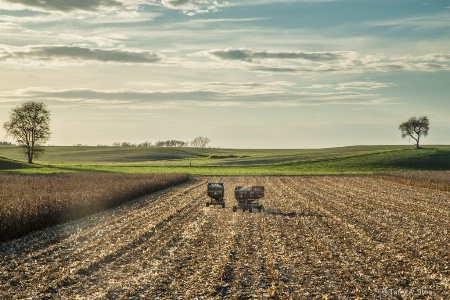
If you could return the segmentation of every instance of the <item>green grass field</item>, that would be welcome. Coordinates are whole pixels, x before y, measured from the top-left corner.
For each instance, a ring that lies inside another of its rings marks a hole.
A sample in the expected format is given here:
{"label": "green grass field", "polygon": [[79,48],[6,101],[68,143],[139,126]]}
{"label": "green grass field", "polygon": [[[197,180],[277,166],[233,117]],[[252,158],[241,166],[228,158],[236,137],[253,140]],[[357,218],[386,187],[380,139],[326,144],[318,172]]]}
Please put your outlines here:
{"label": "green grass field", "polygon": [[149,173],[188,173],[194,175],[295,175],[318,174],[368,174],[379,172],[410,170],[450,170],[450,146],[427,146],[422,149],[416,150],[411,146],[358,146],[318,149],[231,149],[209,148],[202,149],[196,148],[137,148],[82,146],[46,147],[43,155],[35,160],[35,164],[28,166],[23,150],[14,146],[0,146],[0,173],[40,173],[89,171],[104,172]]}

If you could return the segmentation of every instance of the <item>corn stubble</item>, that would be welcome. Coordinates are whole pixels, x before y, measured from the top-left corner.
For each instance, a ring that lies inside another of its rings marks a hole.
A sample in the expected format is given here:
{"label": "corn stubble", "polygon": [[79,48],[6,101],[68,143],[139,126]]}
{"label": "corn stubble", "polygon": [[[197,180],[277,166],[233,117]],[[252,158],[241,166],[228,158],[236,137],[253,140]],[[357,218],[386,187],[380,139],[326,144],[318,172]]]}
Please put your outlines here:
{"label": "corn stubble", "polygon": [[[342,176],[318,177],[248,177],[202,178],[145,197],[119,208],[33,234],[21,239],[1,244],[1,276],[0,297],[22,298],[101,299],[180,299],[447,299],[450,295],[450,269],[449,244],[450,196],[448,192],[411,186],[370,177]],[[239,185],[265,185],[266,195],[262,202],[266,208],[266,213],[231,212],[233,188]],[[205,206],[207,181],[226,183],[227,208]]]}
{"label": "corn stubble", "polygon": [[397,172],[381,173],[376,176],[383,179],[413,186],[440,190],[445,191],[450,191],[450,171],[405,171],[401,172]]}

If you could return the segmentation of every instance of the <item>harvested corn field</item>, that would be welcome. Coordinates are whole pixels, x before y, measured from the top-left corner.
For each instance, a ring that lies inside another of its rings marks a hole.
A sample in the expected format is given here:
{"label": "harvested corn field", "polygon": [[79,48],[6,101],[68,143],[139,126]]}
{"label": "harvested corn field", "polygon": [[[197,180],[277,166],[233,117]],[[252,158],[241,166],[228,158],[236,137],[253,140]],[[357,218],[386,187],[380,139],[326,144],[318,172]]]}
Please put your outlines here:
{"label": "harvested corn field", "polygon": [[[163,299],[358,299],[447,299],[450,295],[450,260],[448,248],[450,241],[450,192],[414,187],[370,177],[336,176],[318,177],[219,177],[203,178],[147,196],[127,205],[74,222],[49,229],[18,240],[1,244],[0,270],[1,274],[0,298],[10,298]],[[232,212],[234,187],[245,185],[261,185],[265,186],[264,212]],[[206,182],[223,182],[225,187],[226,209],[220,206],[206,207]]]}
{"label": "harvested corn field", "polygon": [[119,205],[136,198],[189,180],[189,176],[185,174],[131,174],[109,173],[58,173],[45,175],[0,175],[0,242],[10,239],[19,237],[36,230],[79,218]]}
{"label": "harvested corn field", "polygon": [[450,171],[404,171],[402,172],[395,172],[381,173],[377,174],[377,177],[387,180],[402,183],[408,185],[427,188],[435,189],[445,191],[450,191]]}

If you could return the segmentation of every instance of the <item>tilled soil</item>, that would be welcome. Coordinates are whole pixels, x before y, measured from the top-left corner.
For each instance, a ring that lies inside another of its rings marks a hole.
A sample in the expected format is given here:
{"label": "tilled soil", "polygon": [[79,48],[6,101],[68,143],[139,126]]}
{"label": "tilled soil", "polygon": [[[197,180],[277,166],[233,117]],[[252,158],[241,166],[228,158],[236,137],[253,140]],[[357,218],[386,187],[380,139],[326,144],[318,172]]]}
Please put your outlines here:
{"label": "tilled soil", "polygon": [[[0,299],[22,299],[26,298],[51,299],[358,299],[448,299],[450,292],[450,193],[429,189],[413,187],[366,177],[346,176],[322,176],[315,177],[202,177],[185,184],[144,197],[114,210],[110,210],[82,220],[58,226],[0,245]],[[265,206],[265,212],[232,212],[234,187],[239,185],[264,185],[266,194],[260,202]],[[206,182],[224,182],[227,206],[206,206]]]}

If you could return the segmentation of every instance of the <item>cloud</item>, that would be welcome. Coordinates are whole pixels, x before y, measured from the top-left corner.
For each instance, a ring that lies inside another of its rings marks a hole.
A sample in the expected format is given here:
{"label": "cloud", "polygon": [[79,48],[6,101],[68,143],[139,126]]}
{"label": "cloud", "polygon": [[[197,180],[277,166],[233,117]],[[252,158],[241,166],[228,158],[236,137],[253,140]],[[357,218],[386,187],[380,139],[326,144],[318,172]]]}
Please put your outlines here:
{"label": "cloud", "polygon": [[74,46],[39,46],[17,47],[0,47],[0,61],[19,60],[28,60],[32,61],[36,60],[41,61],[62,60],[92,61],[126,63],[154,63],[160,61],[161,57],[155,53],[147,51],[133,51],[117,49],[113,49],[107,50]]}
{"label": "cloud", "polygon": [[84,106],[115,109],[190,109],[194,107],[220,107],[253,108],[315,106],[328,105],[352,105],[352,107],[390,105],[389,100],[376,94],[353,92],[346,92],[312,93],[296,89],[291,83],[285,82],[256,83],[252,82],[240,84],[213,82],[204,84],[196,83],[186,83],[172,88],[157,90],[111,90],[77,89],[54,90],[38,88],[30,88],[6,92],[0,92],[0,102],[7,103],[32,99],[42,101],[53,106]]}
{"label": "cloud", "polygon": [[408,71],[427,72],[433,72],[450,71],[450,66],[449,62],[445,62],[441,63],[431,61],[423,60],[416,60],[412,61],[407,58],[401,59],[388,61],[384,61],[374,62],[367,65],[365,67],[366,70],[374,70],[382,72]]}
{"label": "cloud", "polygon": [[274,73],[296,73],[300,71],[300,70],[295,68],[279,67],[266,67],[262,66],[260,67],[252,67],[251,70],[263,72]]}
{"label": "cloud", "polygon": [[230,23],[246,22],[250,22],[261,21],[267,20],[267,18],[258,18],[254,17],[256,18],[213,18],[191,19],[187,20],[189,21],[174,24],[174,28],[175,28],[181,25],[181,26],[186,27],[186,26],[193,27],[197,27],[201,26],[205,28],[211,28],[212,24],[217,23],[223,23],[227,25]]}
{"label": "cloud", "polygon": [[240,68],[246,68],[253,71],[268,73],[288,73],[293,74],[303,72],[360,72],[359,68],[355,67],[361,63],[361,57],[357,52],[351,51],[305,52],[307,51],[275,51],[271,50],[265,51],[242,48],[237,49],[229,48],[224,49],[214,49],[195,53],[191,56],[208,57],[215,61],[224,63],[226,67],[234,66]]}
{"label": "cloud", "polygon": [[185,14],[191,16],[197,14],[213,12],[217,12],[221,8],[229,6],[229,3],[225,1],[220,2],[216,0],[161,0],[156,2],[161,6],[169,9],[178,10],[182,11]]}
{"label": "cloud", "polygon": [[317,62],[324,61],[333,61],[341,59],[348,56],[348,53],[354,53],[352,52],[322,52],[280,51],[262,51],[242,48],[238,49],[226,48],[228,49],[216,49],[207,51],[206,54],[212,57],[224,60],[237,60],[251,62],[255,60],[274,59],[287,59],[304,60]]}
{"label": "cloud", "polygon": [[356,81],[358,82],[350,82],[340,83],[335,85],[329,84],[317,84],[310,87],[310,88],[315,89],[325,89],[346,90],[372,90],[377,89],[386,88],[396,85],[392,83],[370,82],[362,82]]}
{"label": "cloud", "polygon": [[231,6],[227,1],[220,2],[216,0],[75,0],[5,0],[0,4],[0,8],[13,9],[23,9],[24,7],[31,10],[53,12],[63,12],[65,13],[74,11],[97,12],[103,12],[106,10],[112,11],[133,10],[146,6],[157,6],[173,10],[178,10],[187,15],[193,15],[203,13],[216,12],[221,8]]}
{"label": "cloud", "polygon": [[390,27],[407,28],[411,28],[419,30],[431,30],[449,28],[450,26],[448,21],[450,16],[450,13],[445,12],[426,15],[422,15],[411,17],[386,20],[376,21],[372,21],[360,24],[361,26],[376,27]]}
{"label": "cloud", "polygon": [[166,6],[173,7],[181,7],[185,6],[191,2],[190,0],[162,0],[161,3]]}
{"label": "cloud", "polygon": [[437,61],[442,62],[450,62],[450,54],[430,54],[422,57],[423,60]]}
{"label": "cloud", "polygon": [[295,74],[303,72],[315,72],[319,73],[330,72],[360,73],[376,71],[380,72],[403,71],[436,72],[450,70],[450,54],[431,54],[420,56],[398,56],[364,55],[354,51],[320,52],[290,51],[265,51],[242,48],[237,49],[231,48],[225,49],[214,49],[190,54],[194,57],[208,57],[212,59],[211,61],[217,63],[216,68],[228,68],[232,67],[267,73],[280,73]]}
{"label": "cloud", "polygon": [[236,7],[252,6],[271,5],[278,5],[284,3],[293,3],[298,2],[311,3],[328,2],[339,1],[343,1],[341,0],[243,0],[239,1],[233,1],[229,2],[229,6]]}
{"label": "cloud", "polygon": [[77,0],[75,1],[61,0],[5,0],[3,1],[9,3],[16,5],[19,4],[28,7],[51,11],[57,11],[68,12],[77,10],[90,11],[95,11],[101,8],[111,7],[116,8],[120,8],[123,6],[122,3],[114,0]]}

